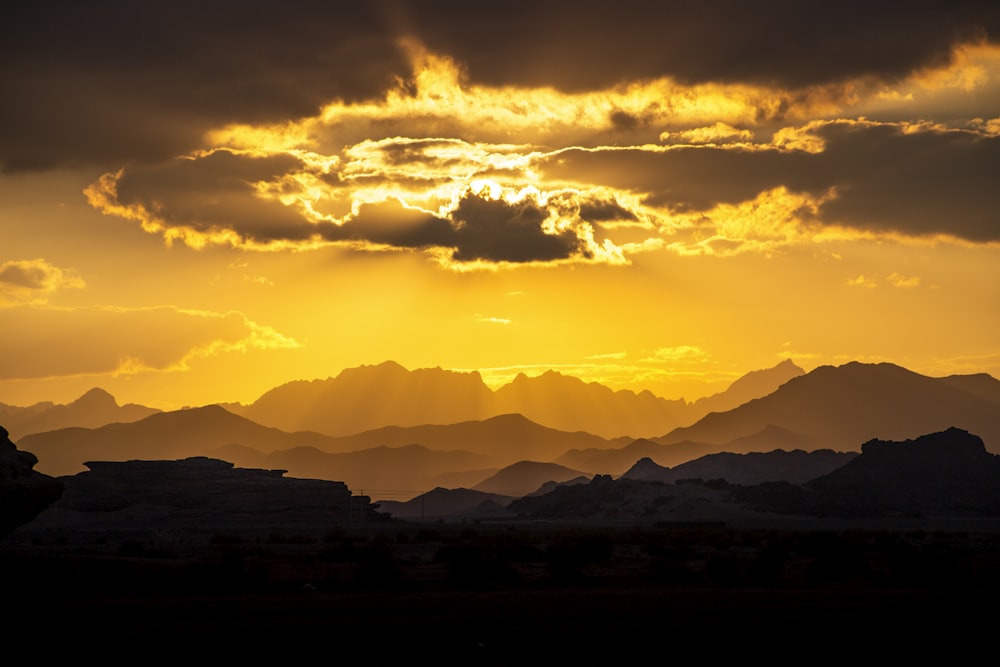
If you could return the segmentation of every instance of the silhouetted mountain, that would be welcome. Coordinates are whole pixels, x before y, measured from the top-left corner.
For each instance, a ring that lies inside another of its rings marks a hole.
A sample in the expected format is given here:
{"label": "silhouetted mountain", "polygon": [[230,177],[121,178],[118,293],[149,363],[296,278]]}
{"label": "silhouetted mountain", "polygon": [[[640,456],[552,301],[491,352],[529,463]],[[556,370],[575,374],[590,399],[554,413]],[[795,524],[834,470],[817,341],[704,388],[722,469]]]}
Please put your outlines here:
{"label": "silhouetted mountain", "polygon": [[672,468],[660,466],[649,458],[643,458],[621,477],[627,479],[672,483],[685,479],[699,478],[707,480],[722,479],[732,484],[759,484],[764,482],[783,481],[800,484],[826,474],[844,465],[859,454],[852,452],[837,452],[827,449],[808,451],[798,450],[780,450],[742,454],[726,453],[710,454]]}
{"label": "silhouetted mountain", "polygon": [[[877,520],[882,525],[921,525],[913,522],[930,521],[943,526],[956,519],[1000,521],[1000,456],[987,452],[981,438],[956,427],[901,442],[872,439],[860,446],[861,452],[829,472],[800,484],[783,481],[764,481],[754,484],[733,483],[721,478],[683,478],[670,482],[629,478],[614,480],[609,476],[597,475],[590,484],[556,489],[543,496],[518,498],[507,509],[525,519],[668,521],[714,521],[736,525],[816,526],[827,520]],[[637,465],[635,477],[654,473],[648,460]],[[744,461],[765,460],[768,456],[748,456]],[[832,452],[827,459],[827,466],[837,461]],[[732,455],[723,455],[721,459],[735,461]],[[784,453],[802,458],[804,453]],[[697,469],[691,464],[686,473]],[[772,460],[781,460],[777,452]]]}
{"label": "silhouetted mountain", "polygon": [[478,421],[504,414],[520,414],[537,423],[557,430],[589,432],[605,438],[656,436],[677,426],[690,424],[710,410],[731,407],[770,392],[802,370],[786,361],[769,370],[754,371],[733,383],[726,391],[691,404],[682,399],[666,400],[646,391],[613,390],[603,385],[549,371],[533,378],[520,373],[512,382],[492,392],[477,372],[462,373],[434,368],[409,371],[393,361],[343,370],[337,377],[320,380],[291,382],[270,390],[250,405],[226,404],[226,409],[260,423],[290,431],[315,431],[339,437],[388,426],[404,427]]}
{"label": "silhouetted mountain", "polygon": [[391,427],[340,438],[308,432],[289,433],[260,425],[216,405],[154,414],[135,423],[107,425],[96,429],[70,428],[26,436],[22,442],[38,453],[38,470],[54,476],[73,474],[85,470],[85,461],[168,460],[198,456],[221,458],[240,466],[285,470],[297,477],[344,481],[352,488],[391,491],[396,498],[411,497],[441,484],[444,476],[471,473],[465,480],[476,484],[504,466],[526,458],[551,458],[568,448],[581,445],[608,444],[605,440],[587,433],[565,433],[534,424],[520,415],[503,415],[483,421],[437,426]]}
{"label": "silhouetted mountain", "polygon": [[665,444],[647,439],[640,439],[620,448],[607,447],[568,451],[554,460],[559,464],[596,474],[609,474],[615,477],[621,476],[639,459],[648,458],[661,466],[669,467],[676,466],[710,454],[726,452],[766,452],[778,449],[804,449],[808,451],[819,448],[815,439],[799,435],[769,424],[760,432],[721,444],[687,441]]}
{"label": "silhouetted mountain", "polygon": [[520,461],[502,469],[494,475],[473,487],[474,490],[514,497],[529,495],[547,482],[560,482],[580,477],[584,473],[557,464],[534,461]]}
{"label": "silhouetted mountain", "polygon": [[461,373],[438,368],[409,371],[395,362],[388,361],[378,365],[345,369],[337,377],[320,380],[291,382],[272,389],[248,406],[228,406],[232,410],[257,422],[290,431],[311,430],[335,436],[349,435],[389,425],[408,426],[427,424],[447,424],[486,418],[496,414],[491,410],[492,392],[477,372]]}
{"label": "silhouetted mountain", "polygon": [[63,483],[54,478],[40,473],[33,469],[38,460],[32,452],[19,450],[10,439],[5,428],[0,425],[0,540],[17,527],[34,519],[38,514],[60,498],[63,491]]}
{"label": "silhouetted mountain", "polygon": [[803,485],[817,497],[810,500],[815,513],[855,516],[1000,516],[1000,456],[988,453],[981,438],[958,427],[900,442],[872,439],[861,446],[861,454],[843,466]]}
{"label": "silhouetted mountain", "polygon": [[692,421],[712,412],[724,412],[735,408],[751,400],[769,395],[790,379],[803,375],[805,371],[796,365],[789,358],[774,367],[750,372],[735,381],[723,392],[696,400],[691,407]]}
{"label": "silhouetted mountain", "polygon": [[[1000,382],[988,376],[953,376],[945,378],[930,378],[889,363],[867,364],[854,362],[840,366],[822,366],[806,374],[789,380],[770,395],[753,400],[727,412],[709,414],[691,426],[676,429],[653,440],[665,444],[691,440],[730,446],[740,438],[760,432],[770,426],[777,426],[814,441],[816,448],[857,449],[858,444],[873,438],[901,440],[944,429],[954,425],[980,434],[988,448],[1000,449]],[[747,450],[728,449],[740,454],[759,448],[755,442]]]}
{"label": "silhouetted mountain", "polygon": [[127,404],[119,406],[111,394],[101,388],[93,388],[71,403],[63,405],[50,402],[37,403],[31,406],[21,407],[0,404],[0,422],[5,424],[12,440],[19,441],[25,435],[75,426],[79,427],[92,428],[118,422],[133,422],[159,412],[159,410],[135,404]]}
{"label": "silhouetted mountain", "polygon": [[450,489],[438,487],[405,502],[382,500],[378,501],[378,511],[396,518],[424,521],[432,521],[442,519],[480,519],[498,515],[497,509],[505,508],[514,498],[505,495],[488,493],[465,488]]}
{"label": "silhouetted mountain", "polygon": [[329,446],[336,447],[336,451],[350,451],[380,445],[394,446],[417,443],[439,450],[459,449],[489,455],[499,460],[503,466],[521,459],[550,460],[569,449],[579,447],[606,447],[611,444],[607,439],[582,431],[566,432],[537,424],[519,414],[504,414],[481,420],[438,425],[433,424],[406,427],[390,426],[332,439]]}
{"label": "silhouetted mountain", "polygon": [[61,498],[16,532],[12,539],[61,539],[76,543],[93,543],[95,539],[133,540],[136,545],[158,541],[177,543],[207,543],[219,535],[266,537],[272,535],[320,537],[336,526],[385,520],[385,516],[378,513],[365,496],[352,496],[351,490],[342,482],[284,477],[284,470],[241,469],[228,462],[202,457],[171,461],[87,462],[87,471],[58,479],[66,488]]}
{"label": "silhouetted mountain", "polygon": [[264,427],[215,405],[157,413],[135,422],[110,424],[93,429],[74,427],[27,435],[18,444],[36,453],[39,470],[54,476],[67,475],[85,471],[85,461],[172,460],[198,456],[211,456],[217,448],[236,443],[265,452],[305,445],[318,446],[330,438],[314,433],[287,433],[274,428]]}
{"label": "silhouetted mountain", "polygon": [[580,430],[610,438],[625,435],[656,434],[679,424],[689,423],[688,406],[684,400],[669,400],[658,397],[648,391],[613,390],[596,382],[588,382],[553,371],[549,371],[535,377],[518,374],[512,382],[496,390],[494,409],[500,412],[519,413],[534,421],[559,429],[571,431]]}

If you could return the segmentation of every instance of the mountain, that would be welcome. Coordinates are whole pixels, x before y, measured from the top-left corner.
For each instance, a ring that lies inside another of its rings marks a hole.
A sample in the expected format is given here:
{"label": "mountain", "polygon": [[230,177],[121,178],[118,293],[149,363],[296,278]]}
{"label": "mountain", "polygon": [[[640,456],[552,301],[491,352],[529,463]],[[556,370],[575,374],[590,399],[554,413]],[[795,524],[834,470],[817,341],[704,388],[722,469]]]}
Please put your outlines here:
{"label": "mountain", "polygon": [[408,501],[393,501],[379,500],[378,511],[395,518],[423,521],[434,521],[442,519],[479,518],[498,514],[513,498],[508,496],[463,488],[450,489],[437,487]]}
{"label": "mountain", "polygon": [[0,423],[4,424],[12,440],[18,441],[25,435],[74,426],[89,428],[93,428],[116,422],[133,422],[159,412],[159,410],[135,404],[119,405],[111,394],[101,388],[93,388],[71,403],[63,405],[50,402],[37,403],[31,406],[21,407],[0,404]]}
{"label": "mountain", "polygon": [[1000,515],[1000,455],[987,453],[983,440],[963,429],[954,427],[900,442],[872,439],[862,445],[861,454],[843,466],[804,485],[815,496],[809,500],[815,512],[854,516],[937,516],[966,515],[992,517]]}
{"label": "mountain", "polygon": [[[586,520],[662,522],[712,521],[735,526],[808,527],[837,526],[957,526],[960,519],[968,525],[995,526],[1000,519],[1000,455],[989,453],[980,437],[960,428],[953,427],[901,441],[872,439],[859,446],[860,452],[829,472],[799,484],[781,480],[747,484],[732,483],[723,479],[679,479],[673,483],[632,478],[615,480],[605,475],[595,476],[589,484],[560,487],[542,496],[523,497],[511,502],[507,509],[522,520]],[[651,471],[645,460],[637,469]]]}
{"label": "mountain", "polygon": [[696,400],[690,408],[692,421],[712,412],[724,412],[735,408],[754,399],[769,395],[790,379],[804,375],[805,371],[788,358],[772,368],[752,371],[734,381],[725,391]]}
{"label": "mountain", "polygon": [[[840,366],[821,366],[806,374],[790,379],[770,395],[752,400],[727,412],[709,414],[690,426],[678,428],[652,440],[664,444],[692,441],[728,445],[771,427],[777,427],[812,441],[815,447],[857,451],[858,444],[873,438],[900,440],[956,426],[980,434],[990,451],[1000,451],[1000,381],[988,376],[955,376],[932,378],[889,363],[871,364],[853,362]],[[742,453],[759,449],[759,445],[752,443],[731,452]]]}
{"label": "mountain", "polygon": [[483,381],[478,372],[463,373],[435,368],[408,370],[393,361],[347,369],[335,377],[319,380],[291,382],[271,389],[249,405],[225,404],[226,408],[256,422],[288,431],[313,431],[340,437],[388,426],[404,427],[478,421],[505,414],[521,414],[533,422],[558,430],[587,432],[609,439],[657,436],[678,426],[689,425],[711,410],[729,408],[773,391],[788,379],[803,372],[789,360],[769,369],[752,372],[734,382],[725,392],[691,403],[657,397],[648,391],[613,390],[600,384],[549,371],[533,378],[520,373],[513,381],[493,391]]}
{"label": "mountain", "polygon": [[497,389],[494,396],[494,409],[499,412],[519,413],[534,421],[562,430],[581,430],[611,438],[618,436],[662,433],[664,429],[689,422],[688,405],[684,400],[669,400],[658,397],[648,391],[613,390],[596,382],[588,382],[553,371],[548,371],[533,378],[520,373],[508,384]]}
{"label": "mountain", "polygon": [[679,480],[697,478],[708,480],[722,479],[731,484],[760,484],[765,482],[782,481],[800,484],[827,474],[849,462],[858,455],[854,452],[835,452],[827,448],[808,452],[801,450],[779,450],[738,454],[726,452],[707,455],[672,468],[660,466],[648,458],[641,459],[630,469],[622,475],[622,479],[675,483]]}
{"label": "mountain", "polygon": [[236,443],[266,452],[303,445],[319,445],[330,438],[313,433],[287,433],[274,428],[264,427],[215,405],[174,411],[159,412],[134,422],[109,424],[95,428],[71,427],[24,436],[17,444],[38,456],[38,469],[55,477],[85,471],[87,461],[123,461],[132,459],[167,460],[209,455],[220,447]]}
{"label": "mountain", "polygon": [[374,429],[353,435],[333,438],[328,442],[339,451],[350,451],[378,445],[396,446],[417,443],[439,450],[459,449],[493,456],[507,464],[523,459],[550,460],[571,448],[586,447],[602,448],[612,446],[614,442],[593,434],[581,431],[568,432],[540,425],[519,414],[503,414],[483,419],[447,424],[425,424],[407,427],[391,426]]}
{"label": "mountain", "polygon": [[337,377],[320,380],[291,382],[270,390],[248,406],[226,406],[231,410],[257,422],[289,431],[310,430],[336,436],[352,434],[389,425],[410,426],[425,424],[447,424],[486,418],[495,414],[491,409],[493,394],[477,372],[462,373],[434,368],[409,371],[395,362],[388,361],[377,365],[345,369]]}
{"label": "mountain", "polygon": [[24,436],[20,444],[37,455],[39,471],[56,477],[86,471],[88,461],[171,460],[197,456],[220,458],[241,466],[285,470],[294,476],[347,482],[351,488],[392,492],[392,497],[412,497],[460,475],[467,484],[479,483],[503,467],[524,459],[549,460],[571,448],[609,446],[606,440],[584,432],[568,433],[536,425],[520,415],[503,415],[480,421],[437,426],[389,427],[338,438],[305,431],[292,433],[258,424],[216,405],[158,413],[133,423],[116,423],[93,429],[75,427]]}
{"label": "mountain", "polygon": [[557,464],[534,461],[520,461],[504,468],[491,477],[476,485],[473,490],[515,497],[525,496],[531,494],[547,482],[562,482],[577,478],[584,473]]}
{"label": "mountain", "polygon": [[555,462],[595,474],[609,474],[616,477],[625,473],[634,463],[643,458],[647,458],[661,466],[672,467],[710,454],[726,452],[766,452],[778,449],[803,449],[808,451],[821,448],[814,438],[800,435],[779,427],[768,425],[759,432],[724,443],[718,444],[686,440],[667,444],[647,439],[638,439],[621,448],[611,447],[569,450],[555,460]]}

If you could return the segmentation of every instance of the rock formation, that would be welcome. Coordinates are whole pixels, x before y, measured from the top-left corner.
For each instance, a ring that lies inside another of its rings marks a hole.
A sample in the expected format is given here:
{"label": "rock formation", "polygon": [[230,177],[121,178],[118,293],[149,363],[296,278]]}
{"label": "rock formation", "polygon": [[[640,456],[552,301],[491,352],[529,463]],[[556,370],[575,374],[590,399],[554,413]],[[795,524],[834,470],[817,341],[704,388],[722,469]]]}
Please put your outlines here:
{"label": "rock formation", "polygon": [[33,470],[37,460],[36,456],[29,452],[19,450],[9,438],[9,432],[0,426],[0,539],[6,537],[11,531],[35,518],[39,513],[59,499],[63,491],[63,485],[59,480]]}

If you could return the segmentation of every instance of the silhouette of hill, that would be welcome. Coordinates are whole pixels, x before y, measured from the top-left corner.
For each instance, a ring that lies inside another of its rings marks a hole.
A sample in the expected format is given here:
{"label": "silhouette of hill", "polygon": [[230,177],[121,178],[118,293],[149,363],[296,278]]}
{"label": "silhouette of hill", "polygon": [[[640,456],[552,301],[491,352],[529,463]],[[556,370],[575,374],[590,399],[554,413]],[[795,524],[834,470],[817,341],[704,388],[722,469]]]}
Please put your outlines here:
{"label": "silhouette of hill", "polygon": [[1000,455],[988,453],[981,438],[962,429],[952,428],[900,442],[872,439],[862,445],[861,454],[843,466],[805,484],[807,490],[820,497],[809,500],[815,512],[854,516],[975,516],[994,517],[1000,515]]}
{"label": "silhouette of hill", "polygon": [[567,432],[540,425],[519,414],[503,414],[481,420],[459,422],[452,424],[426,424],[408,427],[388,426],[348,436],[342,436],[329,441],[336,451],[348,451],[378,445],[394,446],[415,443],[442,450],[457,449],[494,456],[505,465],[521,459],[549,460],[571,448],[580,447],[607,447],[611,443],[604,438],[582,431]]}
{"label": "silhouette of hill", "polygon": [[391,360],[377,365],[345,369],[336,377],[320,380],[291,382],[272,389],[247,406],[226,406],[231,410],[259,423],[291,431],[310,430],[336,436],[348,435],[389,425],[408,426],[427,424],[447,424],[486,418],[496,414],[491,411],[492,393],[478,372],[462,373],[434,368],[417,369],[411,372]]}
{"label": "silhouette of hill", "polygon": [[623,475],[638,459],[647,458],[661,466],[672,467],[713,453],[732,452],[765,452],[777,449],[804,449],[809,451],[820,447],[814,438],[800,435],[779,427],[769,425],[758,433],[738,438],[724,444],[714,444],[687,440],[665,444],[649,439],[636,440],[621,448],[612,447],[569,450],[554,461],[558,463],[596,474],[609,474],[615,477]]}
{"label": "silhouette of hill", "polygon": [[753,400],[727,412],[709,414],[690,426],[678,428],[653,440],[664,444],[693,441],[725,445],[736,454],[758,449],[755,443],[743,449],[738,446],[738,439],[760,432],[767,427],[776,426],[812,440],[817,448],[856,449],[858,444],[873,438],[901,440],[944,429],[954,425],[980,434],[989,449],[1000,449],[1000,381],[988,376],[952,376],[945,378],[928,377],[889,363],[867,364],[854,362],[839,366],[822,366],[806,374],[789,380],[770,395]]}
{"label": "silhouette of hill", "polygon": [[127,404],[119,406],[111,394],[101,388],[93,388],[71,403],[63,405],[50,402],[42,402],[26,407],[20,407],[0,404],[0,423],[5,424],[12,440],[19,441],[25,435],[74,426],[89,428],[93,428],[116,422],[133,422],[159,412],[159,410],[135,404]]}
{"label": "silhouette of hill", "polygon": [[464,488],[449,489],[441,487],[437,487],[407,501],[378,500],[378,511],[395,518],[425,521],[490,518],[496,516],[512,501],[513,497]]}
{"label": "silhouette of hill", "polygon": [[721,479],[732,484],[759,484],[764,482],[783,481],[800,484],[821,476],[841,467],[858,455],[854,452],[837,452],[827,449],[808,451],[801,450],[779,450],[738,454],[726,452],[707,455],[672,468],[660,466],[648,457],[640,460],[629,470],[622,475],[623,479],[674,483],[680,480],[698,478],[709,480]]}
{"label": "silhouette of hill", "polygon": [[576,478],[582,475],[580,471],[567,468],[558,464],[534,461],[519,461],[500,470],[496,474],[474,486],[473,490],[515,497],[529,495],[547,482],[561,482]]}
{"label": "silhouette of hill", "polygon": [[769,393],[802,370],[787,360],[770,369],[754,371],[733,383],[726,391],[690,404],[683,399],[667,400],[646,391],[612,390],[606,386],[550,371],[532,378],[520,373],[513,381],[492,392],[477,372],[461,373],[432,367],[410,371],[391,360],[380,364],[346,369],[337,376],[323,380],[290,382],[270,390],[249,405],[225,404],[227,409],[259,423],[289,431],[313,431],[340,437],[388,426],[404,427],[478,421],[505,414],[520,414],[539,424],[559,430],[588,432],[609,439],[657,436],[677,426],[691,424],[710,409],[725,409]]}
{"label": "silhouette of hill", "polygon": [[750,372],[735,381],[723,392],[696,400],[692,405],[692,421],[712,412],[724,412],[735,408],[751,400],[769,395],[790,379],[803,375],[805,371],[788,358],[774,367]]}
{"label": "silhouette of hill", "polygon": [[534,424],[520,415],[501,415],[484,421],[435,426],[391,427],[339,438],[308,432],[289,433],[260,425],[216,405],[154,414],[135,423],[106,425],[95,429],[69,428],[26,436],[21,443],[38,453],[38,471],[54,476],[74,474],[86,470],[86,461],[169,460],[198,456],[220,458],[240,466],[285,470],[297,477],[344,481],[354,488],[391,491],[394,498],[411,497],[441,484],[447,475],[467,474],[466,481],[478,483],[504,466],[529,457],[550,458],[573,446],[607,444],[602,438],[585,433],[566,433]]}
{"label": "silhouette of hill", "polygon": [[[880,521],[882,526],[952,525],[952,520],[989,520],[1000,526],[1000,456],[987,452],[981,438],[955,427],[903,441],[869,440],[842,465],[800,484],[782,480],[743,484],[721,478],[679,478],[670,483],[660,480],[636,479],[654,472],[648,461],[640,462],[631,478],[615,479],[599,474],[589,484],[558,488],[543,496],[523,497],[511,502],[507,510],[524,519],[608,521],[714,521],[737,526],[818,526],[831,521],[842,527],[846,520]],[[731,453],[688,465],[687,473],[703,467],[713,473],[719,468],[709,464],[728,461],[744,467],[730,476],[746,475],[747,462],[768,461],[774,466],[786,458],[806,459],[814,455],[801,452],[735,458]],[[837,463],[836,455],[822,453],[823,467]]]}
{"label": "silhouette of hill", "polygon": [[688,405],[684,400],[669,400],[658,397],[648,391],[613,390],[596,382],[588,382],[553,371],[548,371],[533,378],[520,373],[510,383],[499,388],[495,392],[494,409],[499,412],[519,413],[534,421],[562,430],[581,430],[611,438],[631,434],[636,435],[662,433],[663,429],[689,422]]}
{"label": "silhouette of hill", "polygon": [[85,461],[124,461],[132,459],[157,460],[171,460],[199,456],[209,456],[218,448],[235,443],[266,452],[303,445],[318,445],[328,440],[326,436],[313,433],[286,433],[277,429],[262,426],[232,413],[217,405],[156,413],[136,422],[108,424],[97,428],[72,427],[27,435],[20,440],[19,445],[36,453],[39,470],[54,476],[67,475],[85,471]]}

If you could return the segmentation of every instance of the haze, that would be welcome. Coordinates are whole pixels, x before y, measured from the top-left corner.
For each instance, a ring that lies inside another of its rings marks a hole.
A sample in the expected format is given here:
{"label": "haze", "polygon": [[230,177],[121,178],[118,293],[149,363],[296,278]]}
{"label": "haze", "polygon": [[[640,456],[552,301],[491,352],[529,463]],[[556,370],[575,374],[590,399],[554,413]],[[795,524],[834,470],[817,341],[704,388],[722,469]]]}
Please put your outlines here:
{"label": "haze", "polygon": [[70,402],[95,385],[122,401],[166,409],[217,402],[249,402],[285,381],[335,376],[342,369],[394,360],[406,367],[478,371],[492,387],[549,369],[612,387],[692,400],[721,391],[742,374],[792,359],[807,371],[820,365],[888,361],[930,376],[984,372],[1000,377],[1000,7],[986,3],[826,9],[794,3],[581,2],[509,2],[497,7],[420,2],[306,3],[33,3],[10,9],[0,28],[0,226],[0,403]]}

